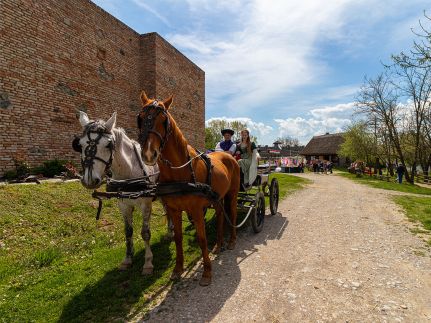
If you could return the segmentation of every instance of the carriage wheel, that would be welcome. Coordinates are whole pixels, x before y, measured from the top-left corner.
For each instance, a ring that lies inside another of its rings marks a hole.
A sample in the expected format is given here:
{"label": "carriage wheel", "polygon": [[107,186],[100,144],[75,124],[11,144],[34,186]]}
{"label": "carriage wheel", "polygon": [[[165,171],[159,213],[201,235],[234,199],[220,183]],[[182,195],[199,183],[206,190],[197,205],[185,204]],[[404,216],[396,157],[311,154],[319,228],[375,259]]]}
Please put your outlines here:
{"label": "carriage wheel", "polygon": [[257,192],[255,196],[255,206],[253,209],[250,219],[253,230],[255,233],[259,233],[262,229],[264,224],[265,214],[265,201],[264,194],[261,192]]}
{"label": "carriage wheel", "polygon": [[279,187],[278,180],[275,178],[273,178],[270,185],[269,192],[269,196],[270,210],[272,215],[274,215],[276,214],[278,209],[279,193]]}

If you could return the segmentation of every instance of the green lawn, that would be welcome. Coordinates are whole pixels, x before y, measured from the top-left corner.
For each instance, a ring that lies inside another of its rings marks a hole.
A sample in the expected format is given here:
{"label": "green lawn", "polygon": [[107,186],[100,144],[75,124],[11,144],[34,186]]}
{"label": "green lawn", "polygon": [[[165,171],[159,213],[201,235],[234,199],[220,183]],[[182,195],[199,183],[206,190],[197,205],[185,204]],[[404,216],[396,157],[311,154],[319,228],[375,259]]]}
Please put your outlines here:
{"label": "green lawn", "polygon": [[377,179],[368,175],[363,175],[362,177],[358,177],[354,174],[348,173],[347,171],[343,171],[337,170],[337,174],[355,181],[359,183],[365,184],[373,187],[382,189],[391,190],[409,193],[422,194],[427,195],[431,195],[431,184],[429,188],[410,184],[404,181],[400,184],[393,181],[388,182],[384,180]]}
{"label": "green lawn", "polygon": [[[170,284],[169,278],[175,262],[175,245],[165,239],[166,227],[160,204],[156,202],[153,207],[151,246],[154,254],[154,275],[144,278],[140,273],[144,261],[144,245],[140,235],[141,216],[137,211],[134,215],[134,227],[135,255],[133,268],[126,272],[117,271],[117,267],[123,258],[125,253],[123,226],[122,219],[114,200],[105,202],[100,221],[96,222],[95,217],[97,205],[90,195],[78,182],[71,183],[45,183],[41,185],[16,185],[0,186],[0,322],[59,321],[92,322],[112,320],[142,311],[154,295]],[[200,257],[200,250],[196,243],[194,230],[184,216],[184,246],[186,266],[191,267]],[[307,180],[283,174],[275,174],[280,183],[280,197],[284,197],[302,186]],[[210,247],[215,243],[215,228],[212,209],[207,213],[207,231]]]}
{"label": "green lawn", "polygon": [[[393,198],[395,202],[399,205],[405,210],[406,214],[410,221],[415,222],[420,222],[423,226],[424,230],[419,230],[420,233],[431,233],[431,198],[427,197],[421,197],[401,196],[397,196]],[[431,238],[428,242],[429,245],[431,245]]]}

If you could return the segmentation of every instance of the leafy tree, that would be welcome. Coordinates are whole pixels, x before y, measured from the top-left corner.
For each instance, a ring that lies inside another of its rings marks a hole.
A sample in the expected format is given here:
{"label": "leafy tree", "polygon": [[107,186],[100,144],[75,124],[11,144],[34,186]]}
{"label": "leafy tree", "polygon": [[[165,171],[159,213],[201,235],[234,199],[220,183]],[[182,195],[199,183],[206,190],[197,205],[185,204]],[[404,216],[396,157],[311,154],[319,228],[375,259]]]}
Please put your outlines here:
{"label": "leafy tree", "polygon": [[375,142],[373,134],[369,130],[366,123],[362,122],[351,124],[343,136],[345,140],[343,144],[340,147],[338,153],[340,156],[347,157],[353,160],[360,160],[365,161],[368,165],[374,160],[375,154]]}

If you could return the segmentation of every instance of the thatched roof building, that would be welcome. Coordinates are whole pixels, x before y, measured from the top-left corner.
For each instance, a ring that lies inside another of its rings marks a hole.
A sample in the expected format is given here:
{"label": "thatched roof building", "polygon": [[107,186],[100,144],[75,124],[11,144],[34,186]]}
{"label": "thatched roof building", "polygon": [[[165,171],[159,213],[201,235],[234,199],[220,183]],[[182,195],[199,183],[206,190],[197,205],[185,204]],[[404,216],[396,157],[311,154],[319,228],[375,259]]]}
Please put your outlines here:
{"label": "thatched roof building", "polygon": [[342,143],[344,142],[343,133],[339,133],[333,134],[326,133],[326,135],[314,136],[310,141],[300,153],[301,155],[305,156],[307,160],[319,159],[324,160],[328,160],[338,164],[344,164],[345,160],[340,160],[337,153]]}

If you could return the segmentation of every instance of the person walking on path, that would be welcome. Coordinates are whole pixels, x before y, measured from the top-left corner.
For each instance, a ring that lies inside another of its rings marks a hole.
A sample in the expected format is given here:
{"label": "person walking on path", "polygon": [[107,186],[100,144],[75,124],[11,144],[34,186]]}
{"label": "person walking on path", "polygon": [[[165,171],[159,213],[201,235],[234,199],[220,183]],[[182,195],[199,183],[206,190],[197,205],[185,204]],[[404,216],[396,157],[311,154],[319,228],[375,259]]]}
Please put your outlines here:
{"label": "person walking on path", "polygon": [[396,172],[398,176],[398,183],[401,184],[402,184],[402,180],[405,170],[403,165],[401,164],[400,163],[396,169]]}

